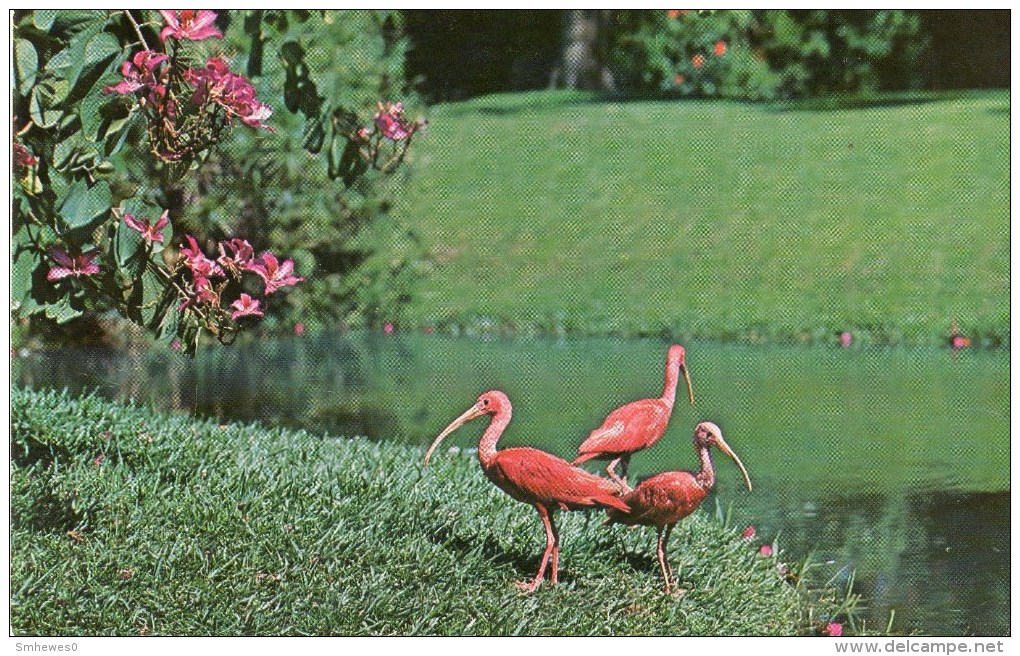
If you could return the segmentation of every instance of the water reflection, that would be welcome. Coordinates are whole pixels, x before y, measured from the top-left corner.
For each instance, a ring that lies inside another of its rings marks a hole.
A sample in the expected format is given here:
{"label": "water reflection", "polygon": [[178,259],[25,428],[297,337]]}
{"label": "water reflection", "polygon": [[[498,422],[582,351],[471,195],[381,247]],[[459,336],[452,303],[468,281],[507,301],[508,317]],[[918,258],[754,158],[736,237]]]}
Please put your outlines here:
{"label": "water reflection", "polygon": [[[689,434],[697,420],[710,419],[719,423],[753,475],[755,494],[741,492],[739,471],[720,462],[718,500],[732,507],[736,521],[755,524],[764,539],[779,536],[779,544],[798,559],[813,551],[819,577],[845,577],[854,570],[856,590],[866,596],[868,626],[884,628],[891,608],[896,610],[895,630],[928,634],[1009,634],[1009,426],[1008,359],[997,353],[962,353],[954,359],[944,351],[766,348],[689,344],[687,352],[698,406],[677,405],[669,431],[658,445],[633,457],[630,471],[636,478],[666,469],[696,467]],[[210,350],[189,361],[171,352],[123,353],[85,349],[15,359],[14,380],[29,386],[97,390],[105,396],[213,418],[425,444],[483,390],[502,388],[515,403],[515,417],[503,443],[531,444],[566,457],[608,411],[626,401],[660,392],[666,345],[655,341],[572,340],[515,342],[454,340],[437,337],[321,334]],[[473,446],[483,428],[481,422],[450,437],[451,445]]]}

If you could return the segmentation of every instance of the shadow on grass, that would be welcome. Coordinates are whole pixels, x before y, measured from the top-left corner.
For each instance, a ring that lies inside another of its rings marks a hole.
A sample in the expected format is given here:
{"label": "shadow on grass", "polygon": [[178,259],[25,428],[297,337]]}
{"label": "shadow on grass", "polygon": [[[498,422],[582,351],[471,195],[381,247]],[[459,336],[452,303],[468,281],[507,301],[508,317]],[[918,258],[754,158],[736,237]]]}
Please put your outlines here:
{"label": "shadow on grass", "polygon": [[[653,93],[613,93],[589,91],[548,90],[486,95],[445,105],[447,116],[478,114],[493,116],[510,116],[528,112],[559,109],[565,106],[661,102],[721,102],[760,108],[771,113],[792,112],[828,112],[886,108],[927,104],[969,98],[988,93],[1000,93],[1004,90],[971,90],[892,92],[863,95],[838,95],[822,97],[782,100],[746,100],[692,96],[669,91]],[[995,113],[1009,112],[1008,101],[1004,107],[990,110]]]}
{"label": "shadow on grass", "polygon": [[512,566],[523,580],[536,572],[541,561],[541,553],[537,558],[530,555],[515,554],[510,552],[489,535],[481,536],[471,540],[456,534],[451,525],[443,525],[428,534],[431,541],[438,545],[451,548],[465,556],[480,549],[485,561],[493,566]]}
{"label": "shadow on grass", "polygon": [[971,95],[964,91],[952,91],[950,92],[902,92],[864,95],[840,95],[769,102],[764,104],[769,112],[815,112],[844,111],[921,105],[965,98]]}

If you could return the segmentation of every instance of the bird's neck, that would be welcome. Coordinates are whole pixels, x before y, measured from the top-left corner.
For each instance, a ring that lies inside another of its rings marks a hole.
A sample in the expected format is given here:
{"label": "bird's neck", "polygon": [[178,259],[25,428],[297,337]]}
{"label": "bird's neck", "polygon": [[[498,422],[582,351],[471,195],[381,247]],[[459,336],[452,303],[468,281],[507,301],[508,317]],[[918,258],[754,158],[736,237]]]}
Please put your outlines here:
{"label": "bird's neck", "polygon": [[679,362],[675,361],[670,361],[667,365],[665,373],[665,381],[661,401],[671,408],[674,406],[679,375]]}
{"label": "bird's neck", "polygon": [[696,474],[695,479],[702,488],[707,491],[714,487],[715,479],[714,467],[710,453],[709,447],[702,447],[698,449],[698,453],[701,463],[701,470]]}
{"label": "bird's neck", "polygon": [[483,434],[479,443],[478,456],[480,462],[483,468],[488,468],[494,460],[497,452],[496,445],[503,432],[510,421],[512,414],[510,410],[504,409],[495,414]]}

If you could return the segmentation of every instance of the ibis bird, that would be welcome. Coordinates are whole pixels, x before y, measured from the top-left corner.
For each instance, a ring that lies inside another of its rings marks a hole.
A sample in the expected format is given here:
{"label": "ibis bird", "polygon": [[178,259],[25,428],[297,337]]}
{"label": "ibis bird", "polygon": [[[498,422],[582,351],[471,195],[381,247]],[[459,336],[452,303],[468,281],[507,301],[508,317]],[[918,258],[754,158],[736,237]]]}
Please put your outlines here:
{"label": "ibis bird", "polygon": [[539,569],[534,579],[517,583],[518,588],[526,592],[532,592],[542,583],[551,556],[550,585],[557,582],[559,538],[552,513],[557,509],[570,510],[600,507],[627,513],[629,507],[620,499],[618,487],[606,479],[573,466],[565,460],[537,449],[528,447],[515,447],[497,451],[496,444],[511,419],[512,407],[508,397],[502,391],[494,390],[482,394],[474,405],[448,425],[435,439],[426,454],[423,464],[427,465],[432,454],[444,438],[471,419],[488,414],[492,420],[479,441],[478,457],[486,477],[514,499],[534,506],[543,522],[546,534],[546,546]]}
{"label": "ibis bird", "polygon": [[665,590],[668,595],[671,588],[672,571],[667,558],[667,542],[676,523],[693,513],[700,505],[715,484],[715,472],[709,448],[714,446],[733,459],[741,470],[749,491],[753,489],[746,468],[723,438],[720,428],[712,422],[701,422],[696,426],[693,436],[693,444],[702,464],[699,472],[671,471],[659,473],[643,481],[623,496],[624,501],[630,508],[629,512],[614,508],[609,510],[606,524],[645,525],[657,527],[657,556],[665,583]]}
{"label": "ibis bird", "polygon": [[[610,460],[605,472],[622,488],[627,490],[626,471],[631,455],[638,451],[649,447],[661,438],[665,431],[674,405],[679,374],[684,373],[690,404],[694,403],[693,391],[685,360],[685,348],[680,345],[672,345],[667,354],[664,388],[661,397],[640,400],[626,404],[610,413],[601,426],[590,433],[589,437],[581,444],[573,464],[577,465],[589,460]],[[617,463],[621,464],[621,477],[614,473]]]}

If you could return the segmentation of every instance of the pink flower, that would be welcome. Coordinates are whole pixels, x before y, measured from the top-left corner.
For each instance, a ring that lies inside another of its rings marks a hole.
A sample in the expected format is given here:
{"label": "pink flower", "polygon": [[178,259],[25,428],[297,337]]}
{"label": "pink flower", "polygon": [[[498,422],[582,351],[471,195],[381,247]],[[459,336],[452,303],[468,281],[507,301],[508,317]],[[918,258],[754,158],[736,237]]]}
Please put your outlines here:
{"label": "pink flower", "polygon": [[425,334],[431,335],[434,331],[433,327],[429,325],[430,326],[425,326],[423,330]]}
{"label": "pink flower", "polygon": [[842,348],[849,348],[852,344],[853,338],[852,334],[848,331],[843,331],[840,336],[840,342]]}
{"label": "pink flower", "polygon": [[219,296],[213,289],[210,281],[206,277],[196,276],[192,286],[192,295],[180,304],[177,309],[180,312],[187,308],[205,303],[210,303],[214,305],[219,305]]}
{"label": "pink flower", "polygon": [[838,622],[829,622],[822,630],[822,634],[833,637],[838,637],[842,635],[842,624]]}
{"label": "pink flower", "polygon": [[93,461],[93,465],[97,467],[101,465],[104,459],[104,455],[103,453],[99,453],[94,459]]}
{"label": "pink flower", "polygon": [[201,40],[211,37],[222,38],[222,33],[213,25],[218,15],[214,12],[209,10],[184,10],[178,11],[159,10],[167,25],[160,32],[160,39],[165,42],[168,36],[173,36],[179,40],[184,39],[195,41]]}
{"label": "pink flower", "polygon": [[964,348],[971,346],[971,340],[963,335],[953,335],[951,339],[951,348],[955,351]]}
{"label": "pink flower", "polygon": [[173,339],[170,344],[170,348],[175,351],[180,351],[182,346],[180,341],[177,339]]}
{"label": "pink flower", "polygon": [[749,540],[754,538],[756,534],[756,528],[752,525],[748,525],[742,533],[742,539]]}
{"label": "pink flower", "polygon": [[[225,270],[229,271],[236,276],[240,275],[242,271],[246,269],[254,256],[254,252],[253,248],[248,241],[240,238],[233,238],[225,242],[219,243],[219,250],[221,254],[217,261]],[[226,250],[228,249],[233,253],[228,256]]]}
{"label": "pink flower", "polygon": [[773,554],[773,550],[771,546],[767,544],[762,545],[759,551],[759,554],[764,557],[771,557]]}
{"label": "pink flower", "polygon": [[260,302],[246,293],[242,293],[239,299],[235,300],[230,306],[236,310],[231,314],[231,319],[236,320],[241,317],[246,316],[265,316],[259,306]]}
{"label": "pink flower", "polygon": [[14,166],[20,168],[27,168],[38,164],[39,159],[32,155],[25,146],[17,142],[13,142],[12,147],[12,157]]}
{"label": "pink flower", "polygon": [[124,221],[127,226],[141,234],[146,243],[157,242],[163,243],[163,236],[162,231],[168,222],[168,210],[165,210],[155,224],[153,225],[148,217],[142,217],[137,219],[128,212],[124,212]]}
{"label": "pink flower", "polygon": [[681,86],[685,81],[685,77],[683,74],[677,73],[674,77],[674,85],[677,86]]}
{"label": "pink flower", "polygon": [[718,40],[714,45],[714,54],[718,57],[723,56],[727,51],[727,46],[726,42],[722,40]]}
{"label": "pink flower", "polygon": [[383,332],[386,334],[390,334],[394,331],[394,327],[392,323],[388,322],[384,324],[383,328]]}
{"label": "pink flower", "polygon": [[410,123],[404,120],[402,102],[384,104],[379,101],[379,110],[374,118],[377,129],[387,138],[393,141],[399,141],[408,138],[416,128],[416,124]]}
{"label": "pink flower", "polygon": [[155,101],[165,96],[165,88],[162,83],[162,74],[156,69],[170,58],[165,54],[148,50],[136,52],[133,57],[122,64],[121,72],[125,79],[116,85],[103,87],[104,93],[130,94],[143,89],[149,91],[149,96]]}
{"label": "pink flower", "polygon": [[222,277],[225,275],[222,269],[214,262],[206,257],[199,247],[195,239],[192,235],[188,234],[186,238],[190,244],[190,248],[182,247],[180,250],[181,255],[185,258],[185,265],[192,271],[196,278],[204,278],[210,276],[217,276]]}
{"label": "pink flower", "polygon": [[305,278],[293,276],[294,262],[288,259],[279,264],[277,258],[270,252],[264,252],[260,258],[249,263],[247,268],[262,277],[265,282],[265,294],[270,294],[282,287],[296,284]]}
{"label": "pink flower", "polygon": [[696,68],[701,68],[704,66],[705,60],[703,55],[699,53],[694,55],[691,60],[692,65]]}
{"label": "pink flower", "polygon": [[247,79],[230,71],[225,61],[219,57],[213,57],[207,61],[206,67],[199,69],[188,69],[184,74],[186,80],[196,88],[193,100],[196,104],[214,103],[222,107],[228,119],[235,116],[251,127],[267,129],[272,132],[272,128],[261,123],[272,115],[272,109],[257,99],[255,89]]}
{"label": "pink flower", "polygon": [[305,331],[305,327],[303,323],[298,322],[294,326],[294,334],[298,336],[303,335]]}
{"label": "pink flower", "polygon": [[59,247],[54,246],[48,250],[48,254],[59,266],[51,267],[47,275],[47,280],[54,281],[70,276],[76,277],[93,275],[100,272],[99,265],[93,261],[100,253],[100,249],[93,249],[79,255],[71,255]]}

